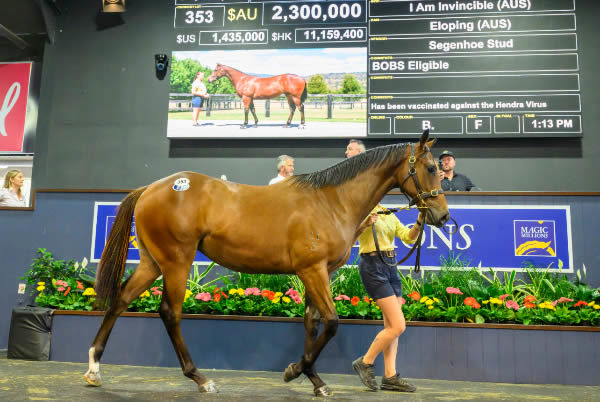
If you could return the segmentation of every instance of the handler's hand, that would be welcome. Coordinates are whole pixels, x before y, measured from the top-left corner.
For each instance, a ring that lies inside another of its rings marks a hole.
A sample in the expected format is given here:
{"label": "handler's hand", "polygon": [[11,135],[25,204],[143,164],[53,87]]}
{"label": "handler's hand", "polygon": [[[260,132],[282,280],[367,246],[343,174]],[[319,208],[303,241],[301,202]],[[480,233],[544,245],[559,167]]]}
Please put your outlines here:
{"label": "handler's hand", "polygon": [[369,215],[366,220],[366,224],[370,226],[371,225],[375,223],[378,219],[378,215],[377,213],[373,213]]}

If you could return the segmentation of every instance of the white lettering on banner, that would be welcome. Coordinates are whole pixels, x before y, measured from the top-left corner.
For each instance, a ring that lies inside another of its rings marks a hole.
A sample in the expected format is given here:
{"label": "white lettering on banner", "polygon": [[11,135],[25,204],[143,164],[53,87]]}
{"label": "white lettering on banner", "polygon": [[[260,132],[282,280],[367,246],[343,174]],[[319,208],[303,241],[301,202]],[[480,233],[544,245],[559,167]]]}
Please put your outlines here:
{"label": "white lettering on banner", "polygon": [[[447,238],[443,231],[433,226],[430,226],[429,237],[430,235],[429,245],[426,249],[438,249],[435,239],[439,239],[450,252],[454,247],[459,250],[465,250],[470,248],[472,243],[471,238],[467,231],[474,232],[474,225],[468,224],[460,225],[457,232],[459,236],[458,240],[453,246],[453,233],[455,225],[451,224],[444,225],[448,234]],[[420,244],[425,245],[427,236],[427,235],[425,230]],[[414,245],[401,242],[405,247],[410,249]],[[461,245],[460,240],[464,240],[464,245]],[[412,228],[412,225],[408,226]]]}
{"label": "white lettering on banner", "polygon": [[0,134],[3,136],[7,136],[5,125],[5,119],[8,114],[12,109],[17,101],[20,94],[20,85],[18,82],[14,82],[8,90],[6,94],[1,108],[0,109]]}
{"label": "white lettering on banner", "polygon": [[458,243],[457,241],[456,246],[456,248],[460,250],[464,250],[470,248],[471,244],[471,240],[470,236],[466,233],[465,229],[469,227],[473,233],[474,229],[474,226],[470,224],[466,224],[459,227],[459,233],[461,236],[465,241],[465,243],[464,247],[461,247]]}
{"label": "white lettering on banner", "polygon": [[522,227],[521,230],[521,237],[524,238],[541,238],[546,239],[549,237],[548,228],[546,227]]}

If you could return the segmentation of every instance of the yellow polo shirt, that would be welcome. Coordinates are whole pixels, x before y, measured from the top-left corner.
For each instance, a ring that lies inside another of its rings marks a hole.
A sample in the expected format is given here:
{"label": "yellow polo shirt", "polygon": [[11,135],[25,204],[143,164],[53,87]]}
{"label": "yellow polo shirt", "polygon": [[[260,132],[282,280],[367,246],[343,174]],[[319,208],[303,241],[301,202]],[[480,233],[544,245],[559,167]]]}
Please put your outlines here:
{"label": "yellow polo shirt", "polygon": [[[393,213],[388,215],[383,214],[378,215],[378,219],[374,226],[377,234],[379,246],[381,251],[394,250],[394,238],[397,237],[406,243],[413,244],[416,240],[412,240],[409,236],[410,229],[402,224]],[[376,250],[371,227],[368,227],[359,237],[359,253],[369,253]],[[372,211],[372,213],[387,210],[378,204]]]}

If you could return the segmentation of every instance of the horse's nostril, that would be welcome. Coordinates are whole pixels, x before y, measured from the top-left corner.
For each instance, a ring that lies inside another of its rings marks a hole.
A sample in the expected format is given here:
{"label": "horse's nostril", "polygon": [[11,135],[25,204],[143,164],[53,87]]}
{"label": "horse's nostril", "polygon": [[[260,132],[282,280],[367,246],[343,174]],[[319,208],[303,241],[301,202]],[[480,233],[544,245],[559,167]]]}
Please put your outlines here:
{"label": "horse's nostril", "polygon": [[450,215],[451,214],[447,213],[441,218],[441,223],[444,224],[450,219]]}

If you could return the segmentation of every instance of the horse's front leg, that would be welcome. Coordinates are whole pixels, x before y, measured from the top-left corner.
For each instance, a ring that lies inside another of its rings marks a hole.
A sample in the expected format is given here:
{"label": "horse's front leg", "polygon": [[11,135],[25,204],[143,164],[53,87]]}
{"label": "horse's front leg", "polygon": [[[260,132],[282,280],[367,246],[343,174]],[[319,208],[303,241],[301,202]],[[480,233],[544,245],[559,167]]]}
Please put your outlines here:
{"label": "horse's front leg", "polygon": [[[255,122],[255,127],[258,127],[258,119],[255,111],[255,107],[252,99],[250,105],[250,110],[254,118]],[[246,120],[247,122],[248,118],[246,115]]]}
{"label": "horse's front leg", "polygon": [[294,114],[296,107],[296,106],[293,99],[289,96],[287,96],[288,103],[289,107],[289,114],[285,127],[290,127],[291,123],[293,119]]}
{"label": "horse's front leg", "polygon": [[250,106],[252,102],[252,98],[251,98],[247,96],[242,96],[242,101],[244,108],[244,112],[245,116],[243,125],[239,128],[247,128],[248,122],[248,116],[250,108]]}
{"label": "horse's front leg", "polygon": [[[307,295],[306,300],[305,326],[306,330],[305,348],[300,362],[290,364],[284,374],[284,380],[289,381],[304,373],[313,383],[315,396],[331,396],[331,391],[318,375],[314,366],[316,360],[324,347],[335,334],[338,326],[338,316],[331,296],[329,284],[329,277],[326,267],[312,267],[303,271],[299,271],[298,275],[305,285]],[[323,323],[323,331],[317,337],[319,320]]]}

